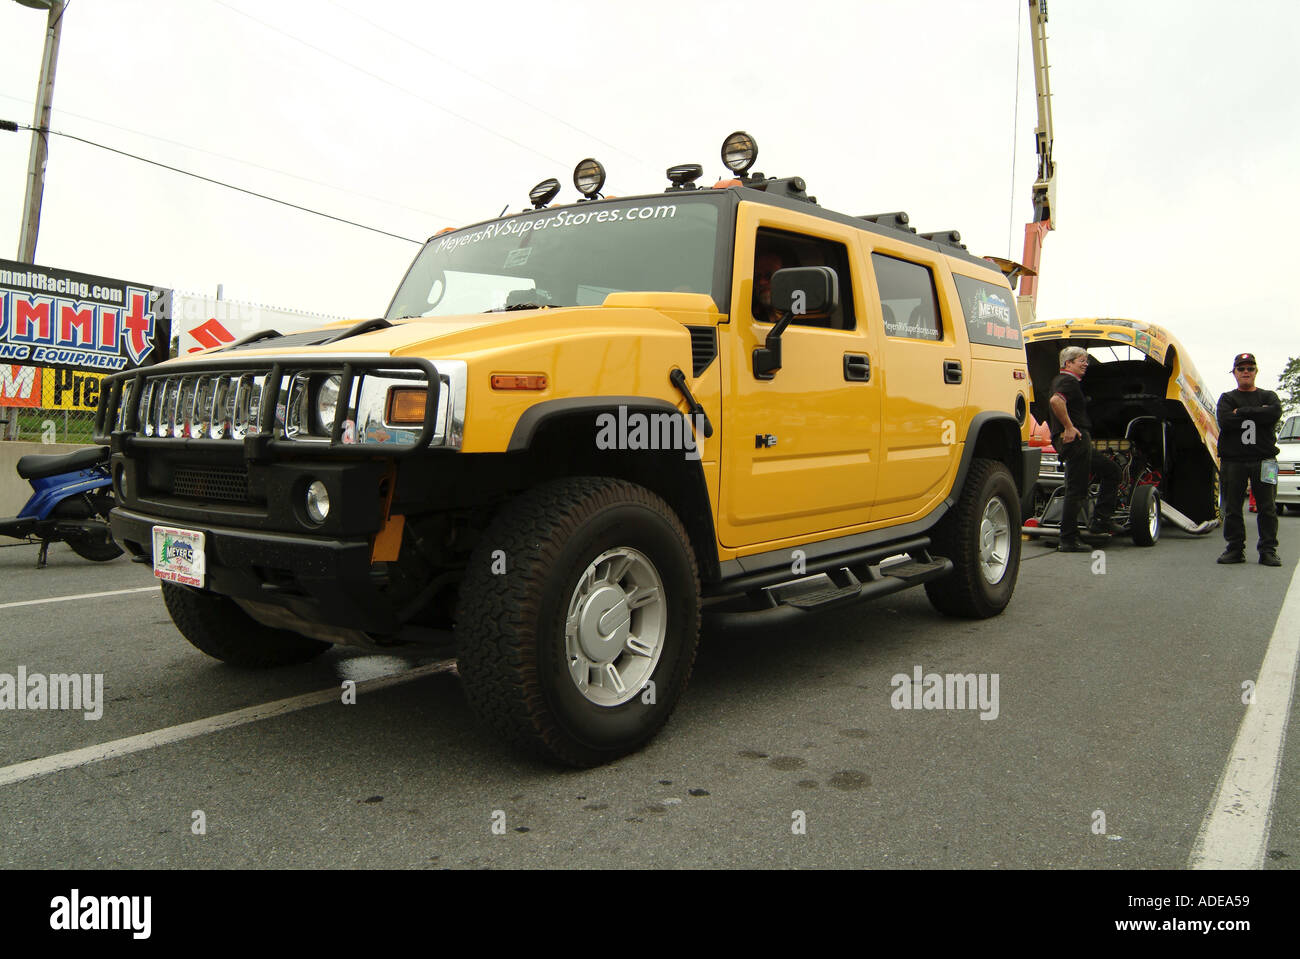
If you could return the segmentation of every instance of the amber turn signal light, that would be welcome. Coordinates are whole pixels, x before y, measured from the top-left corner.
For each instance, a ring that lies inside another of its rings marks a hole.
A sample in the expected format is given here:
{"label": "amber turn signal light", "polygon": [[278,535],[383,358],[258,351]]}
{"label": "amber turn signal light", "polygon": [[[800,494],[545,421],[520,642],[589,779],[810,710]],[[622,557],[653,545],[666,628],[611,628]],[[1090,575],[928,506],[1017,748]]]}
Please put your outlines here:
{"label": "amber turn signal light", "polygon": [[425,388],[396,387],[389,390],[386,411],[385,421],[391,425],[423,425],[428,394]]}
{"label": "amber turn signal light", "polygon": [[493,390],[527,390],[538,391],[545,390],[548,385],[547,375],[542,374],[491,374],[491,385]]}

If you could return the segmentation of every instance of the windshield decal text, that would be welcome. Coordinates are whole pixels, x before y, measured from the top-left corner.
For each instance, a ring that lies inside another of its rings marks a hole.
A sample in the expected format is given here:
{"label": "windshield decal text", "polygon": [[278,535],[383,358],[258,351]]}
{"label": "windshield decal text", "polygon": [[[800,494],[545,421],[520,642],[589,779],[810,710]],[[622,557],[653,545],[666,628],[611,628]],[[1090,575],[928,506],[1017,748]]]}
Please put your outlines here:
{"label": "windshield decal text", "polygon": [[447,236],[437,241],[434,248],[437,252],[450,252],[465,246],[501,236],[523,236],[529,233],[544,230],[628,221],[655,220],[676,217],[677,208],[675,204],[663,204],[653,206],[583,211],[561,211],[551,216],[509,220],[492,223],[472,232]]}

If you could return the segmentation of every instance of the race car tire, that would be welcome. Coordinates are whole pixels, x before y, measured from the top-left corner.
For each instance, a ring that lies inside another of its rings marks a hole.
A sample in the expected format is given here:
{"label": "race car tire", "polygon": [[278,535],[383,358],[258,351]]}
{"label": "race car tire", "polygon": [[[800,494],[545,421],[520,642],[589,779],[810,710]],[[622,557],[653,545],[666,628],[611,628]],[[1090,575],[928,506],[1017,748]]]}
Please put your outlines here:
{"label": "race car tire", "polygon": [[1154,485],[1144,484],[1137,487],[1134,491],[1130,505],[1130,531],[1134,544],[1140,547],[1152,547],[1159,540],[1162,524],[1159,493]]}

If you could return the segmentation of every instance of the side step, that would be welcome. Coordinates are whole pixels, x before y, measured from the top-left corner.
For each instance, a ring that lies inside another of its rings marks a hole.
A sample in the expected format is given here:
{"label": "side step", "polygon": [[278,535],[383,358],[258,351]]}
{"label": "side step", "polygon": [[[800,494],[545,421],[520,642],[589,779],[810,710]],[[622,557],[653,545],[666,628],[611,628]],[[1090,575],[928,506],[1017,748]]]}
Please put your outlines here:
{"label": "side step", "polygon": [[794,621],[807,613],[840,607],[907,589],[944,576],[953,569],[952,561],[942,557],[933,558],[923,551],[920,558],[913,557],[869,566],[845,567],[797,580],[768,587],[747,595],[752,608],[735,610],[732,603],[722,603],[712,610],[706,606],[704,614],[710,626],[743,626],[768,625]]}

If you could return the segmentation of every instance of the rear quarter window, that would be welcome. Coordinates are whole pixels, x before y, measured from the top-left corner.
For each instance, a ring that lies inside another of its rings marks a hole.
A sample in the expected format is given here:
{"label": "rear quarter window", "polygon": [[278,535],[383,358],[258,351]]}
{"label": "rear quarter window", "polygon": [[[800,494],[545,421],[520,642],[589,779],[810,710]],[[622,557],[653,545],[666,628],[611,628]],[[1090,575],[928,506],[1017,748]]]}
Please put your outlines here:
{"label": "rear quarter window", "polygon": [[1022,348],[1023,338],[1013,297],[1008,289],[989,283],[954,273],[954,279],[959,295],[970,342],[1005,347],[1018,350]]}

